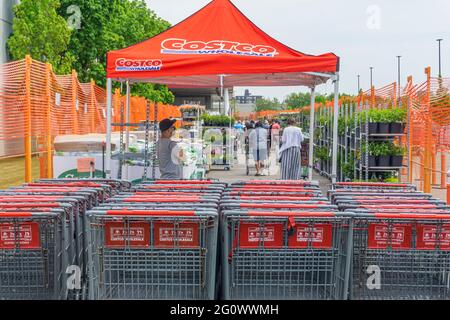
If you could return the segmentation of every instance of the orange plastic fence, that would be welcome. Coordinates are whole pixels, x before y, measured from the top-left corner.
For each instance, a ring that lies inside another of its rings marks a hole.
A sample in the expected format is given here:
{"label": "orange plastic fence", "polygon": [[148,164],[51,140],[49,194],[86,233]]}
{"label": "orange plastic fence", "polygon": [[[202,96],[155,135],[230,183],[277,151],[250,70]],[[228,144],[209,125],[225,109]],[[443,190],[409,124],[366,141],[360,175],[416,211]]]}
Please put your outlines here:
{"label": "orange plastic fence", "polygon": [[[52,164],[53,142],[54,137],[58,135],[75,134],[106,133],[106,91],[93,82],[87,83],[80,83],[74,70],[71,75],[55,75],[52,71],[52,66],[27,57],[26,59],[7,63],[0,65],[0,142],[4,142],[23,139],[25,158],[25,181],[31,181],[35,177],[31,177],[31,153],[38,153],[40,157],[40,177],[52,177]],[[149,102],[144,97],[130,97],[130,122],[138,123],[146,119],[146,107]],[[113,122],[121,122],[121,108],[126,104],[126,98],[117,90],[113,97]],[[170,116],[176,118],[181,116],[177,106],[158,104],[157,121]],[[151,102],[150,121],[155,119],[155,104]]]}
{"label": "orange plastic fence", "polygon": [[409,175],[410,182],[419,181],[422,189],[426,192],[431,192],[431,186],[434,184],[440,184],[440,188],[444,188],[446,184],[447,158],[450,148],[450,78],[432,78],[430,68],[426,68],[425,73],[427,77],[426,81],[420,84],[415,85],[411,77],[409,77],[404,92],[405,97],[407,97],[410,108],[411,118],[411,124],[408,130],[410,141],[410,156],[409,164],[410,168]]}

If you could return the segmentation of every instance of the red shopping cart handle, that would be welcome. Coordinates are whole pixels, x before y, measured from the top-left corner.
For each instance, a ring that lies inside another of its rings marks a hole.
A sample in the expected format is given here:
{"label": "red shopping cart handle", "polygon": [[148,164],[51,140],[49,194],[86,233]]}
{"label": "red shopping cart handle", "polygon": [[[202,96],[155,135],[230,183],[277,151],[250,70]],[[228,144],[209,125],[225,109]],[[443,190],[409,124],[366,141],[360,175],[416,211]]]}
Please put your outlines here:
{"label": "red shopping cart handle", "polygon": [[290,217],[294,216],[303,217],[335,217],[335,213],[329,212],[312,212],[304,211],[306,212],[284,211],[273,211],[269,212],[253,211],[248,211],[248,215],[251,216],[256,216],[277,217]]}
{"label": "red shopping cart handle", "polygon": [[57,183],[52,183],[48,182],[50,183],[28,183],[23,186],[40,187],[48,187],[52,188],[65,187],[103,187],[103,185],[97,183],[91,182],[77,182]]}
{"label": "red shopping cart handle", "polygon": [[58,203],[0,203],[0,209],[3,208],[51,208],[60,207],[62,206]]}
{"label": "red shopping cart handle", "polygon": [[181,192],[183,191],[161,192],[157,191],[155,192],[135,192],[135,195],[140,196],[198,196],[205,195],[205,193],[197,192]]}
{"label": "red shopping cart handle", "polygon": [[165,203],[192,202],[199,202],[201,198],[197,197],[187,198],[183,197],[173,198],[168,197],[166,198],[156,197],[158,198],[145,197],[141,198],[137,197],[129,197],[131,198],[126,198],[122,200],[125,202],[144,202],[161,203]]}
{"label": "red shopping cart handle", "polygon": [[208,187],[210,186],[206,185],[176,185],[178,186],[169,185],[171,186],[162,184],[160,185],[149,185],[139,186],[138,189],[183,189],[209,189]]}
{"label": "red shopping cart handle", "polygon": [[56,201],[65,198],[62,196],[36,196],[28,197],[21,195],[20,196],[16,196],[0,197],[0,202],[8,203],[13,202],[21,202],[25,201],[30,202],[54,201]]}
{"label": "red shopping cart handle", "polygon": [[430,199],[424,199],[420,200],[414,199],[407,199],[401,198],[403,199],[376,199],[356,200],[355,203],[362,204],[379,203],[394,204],[398,203],[405,204],[431,204]]}
{"label": "red shopping cart handle", "polygon": [[133,216],[193,216],[195,215],[195,211],[179,211],[157,210],[130,210],[126,209],[124,210],[110,210],[106,211],[107,216],[108,215],[113,215],[124,216],[128,215]]}
{"label": "red shopping cart handle", "polygon": [[362,208],[373,209],[413,209],[411,210],[418,209],[435,209],[436,207],[436,205],[410,205],[400,205],[402,204],[397,205],[393,204],[394,205],[359,205],[358,207]]}
{"label": "red shopping cart handle", "polygon": [[58,188],[56,191],[55,188],[36,188],[30,187],[32,188],[15,189],[11,189],[12,192],[71,192],[82,191],[87,190],[84,188],[76,187],[70,188],[68,187]]}
{"label": "red shopping cart handle", "polygon": [[24,217],[28,217],[32,216],[32,213],[30,212],[1,212],[0,210],[0,218],[7,218]]}
{"label": "red shopping cart handle", "polygon": [[375,183],[367,182],[339,182],[334,185],[341,186],[370,186],[389,187],[410,187],[412,186],[407,184],[393,183],[379,183],[373,182]]}
{"label": "red shopping cart handle", "polygon": [[450,220],[450,214],[428,214],[426,213],[422,214],[400,213],[376,213],[372,214],[377,218],[381,218],[404,219],[416,219],[435,220]]}
{"label": "red shopping cart handle", "polygon": [[[299,197],[293,196],[254,196],[244,195],[239,197],[239,199],[244,200],[281,200],[279,201],[287,200],[306,201],[312,201],[315,199],[311,197],[297,196]],[[329,202],[321,201],[317,203],[325,204]]]}
{"label": "red shopping cart handle", "polygon": [[242,183],[243,185],[250,184],[261,184],[280,185],[302,185],[307,184],[316,185],[309,181],[304,181],[300,180],[296,181],[276,180],[249,180],[247,181],[243,181]]}
{"label": "red shopping cart handle", "polygon": [[214,182],[215,181],[207,180],[157,180],[153,183],[158,184],[213,184]]}
{"label": "red shopping cart handle", "polygon": [[[316,209],[322,207],[316,204],[296,204],[288,203],[284,204],[276,203],[241,203],[238,205],[242,208],[291,208],[295,208]],[[327,205],[330,206],[332,205]]]}

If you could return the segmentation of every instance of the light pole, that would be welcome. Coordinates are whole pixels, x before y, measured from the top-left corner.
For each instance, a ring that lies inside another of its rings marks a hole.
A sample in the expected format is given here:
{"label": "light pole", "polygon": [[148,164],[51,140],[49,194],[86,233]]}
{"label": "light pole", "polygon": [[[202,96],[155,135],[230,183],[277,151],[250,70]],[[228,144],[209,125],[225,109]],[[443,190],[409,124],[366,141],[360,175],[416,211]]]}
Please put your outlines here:
{"label": "light pole", "polygon": [[441,41],[443,41],[443,39],[438,39],[435,41],[438,41],[438,50],[439,66],[439,78],[443,77],[442,76],[441,69]]}
{"label": "light pole", "polygon": [[373,67],[370,67],[370,86],[372,89],[373,83]]}
{"label": "light pole", "polygon": [[360,75],[357,75],[358,83],[358,96],[360,92]]}
{"label": "light pole", "polygon": [[401,75],[401,61],[400,63],[401,56],[399,56],[401,55],[397,56],[398,62],[398,98],[400,98],[400,93],[401,91],[400,89],[401,85],[400,87]]}

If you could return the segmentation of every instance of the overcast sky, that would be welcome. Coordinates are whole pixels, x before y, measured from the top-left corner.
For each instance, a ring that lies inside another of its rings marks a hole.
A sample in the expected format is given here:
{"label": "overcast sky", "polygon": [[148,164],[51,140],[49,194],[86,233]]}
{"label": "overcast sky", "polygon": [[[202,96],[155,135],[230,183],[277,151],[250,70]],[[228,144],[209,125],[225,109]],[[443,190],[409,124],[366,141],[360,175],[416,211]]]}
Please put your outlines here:
{"label": "overcast sky", "polygon": [[[397,81],[397,55],[402,55],[401,81],[403,86],[408,75],[412,75],[415,81],[421,82],[425,81],[424,70],[425,66],[431,66],[433,75],[438,75],[438,47],[436,39],[443,38],[442,47],[442,72],[445,77],[450,77],[450,0],[273,0],[231,0],[251,20],[271,36],[289,46],[305,53],[314,54],[332,52],[341,57],[341,92],[353,94],[357,92],[357,75],[361,74],[361,85],[364,90],[370,88],[370,66],[374,66],[373,79],[376,88]],[[210,0],[146,0],[148,6],[160,16],[172,24],[176,24],[207,4]],[[282,99],[291,92],[305,90],[294,87],[270,87],[268,88],[249,88],[251,93]],[[318,91],[324,93],[332,93],[332,86],[328,84],[317,87]],[[242,94],[245,88],[237,88],[236,94]]]}

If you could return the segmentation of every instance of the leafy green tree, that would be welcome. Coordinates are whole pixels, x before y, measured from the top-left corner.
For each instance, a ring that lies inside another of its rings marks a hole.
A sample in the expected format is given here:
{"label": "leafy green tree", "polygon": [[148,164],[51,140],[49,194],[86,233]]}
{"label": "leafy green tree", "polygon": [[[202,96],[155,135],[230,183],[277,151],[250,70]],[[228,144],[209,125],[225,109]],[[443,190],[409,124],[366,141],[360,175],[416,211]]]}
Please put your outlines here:
{"label": "leafy green tree", "polygon": [[[305,92],[307,93],[292,93],[287,96],[284,101],[284,103],[287,107],[289,109],[295,109],[310,105],[311,101],[311,96],[309,92]],[[332,101],[334,98],[334,94],[325,95],[321,94],[316,94],[315,97],[315,102],[318,103],[325,103],[328,101]]]}
{"label": "leafy green tree", "polygon": [[280,110],[282,106],[282,103],[276,98],[271,99],[269,98],[260,98],[256,100],[256,111],[273,110]]}
{"label": "leafy green tree", "polygon": [[[171,25],[157,16],[153,11],[148,8],[143,0],[62,0],[62,5],[59,11],[64,18],[70,19],[72,14],[69,8],[74,5],[80,7],[81,19],[80,28],[73,31],[68,51],[78,59],[73,64],[82,81],[86,82],[93,78],[98,85],[106,86],[106,55],[108,51],[116,50],[129,46],[147,39],[167,29]],[[150,84],[134,84],[131,94],[143,96],[156,102],[173,103],[174,97],[166,86]]]}
{"label": "leafy green tree", "polygon": [[12,58],[17,60],[22,59],[28,54],[34,59],[51,63],[55,72],[61,74],[70,73],[74,56],[67,50],[71,32],[64,18],[58,15],[57,10],[60,5],[60,0],[22,0],[19,4],[14,7],[13,33],[7,41],[7,45]]}
{"label": "leafy green tree", "polygon": [[310,105],[311,98],[310,93],[290,93],[285,99],[284,103],[287,107],[289,109],[296,109],[305,106]]}

